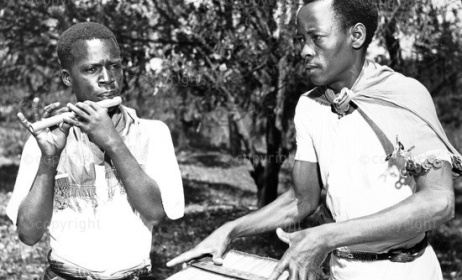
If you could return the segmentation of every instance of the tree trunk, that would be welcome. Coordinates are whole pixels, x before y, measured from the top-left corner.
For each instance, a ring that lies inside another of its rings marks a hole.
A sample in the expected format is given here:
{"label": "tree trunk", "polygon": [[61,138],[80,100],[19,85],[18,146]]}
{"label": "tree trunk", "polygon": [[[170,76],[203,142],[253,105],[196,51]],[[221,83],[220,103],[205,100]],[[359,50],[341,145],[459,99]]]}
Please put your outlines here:
{"label": "tree trunk", "polygon": [[390,21],[386,22],[386,26],[384,36],[386,47],[389,53],[390,57],[390,61],[389,66],[393,69],[397,71],[401,71],[401,62],[400,43],[399,39],[395,37],[395,33],[397,32],[397,26],[396,19],[393,17]]}
{"label": "tree trunk", "polygon": [[235,157],[236,156],[238,156],[241,151],[241,141],[239,135],[238,127],[235,121],[232,113],[228,114],[229,135],[229,150],[231,155]]}
{"label": "tree trunk", "polygon": [[266,130],[267,154],[261,158],[256,159],[252,159],[252,162],[254,169],[251,174],[257,186],[257,195],[258,199],[257,206],[260,208],[270,203],[276,199],[278,195],[277,190],[278,190],[279,174],[284,158],[280,154],[279,152],[281,144],[281,132],[276,127],[276,120],[274,115],[269,115],[267,118]]}

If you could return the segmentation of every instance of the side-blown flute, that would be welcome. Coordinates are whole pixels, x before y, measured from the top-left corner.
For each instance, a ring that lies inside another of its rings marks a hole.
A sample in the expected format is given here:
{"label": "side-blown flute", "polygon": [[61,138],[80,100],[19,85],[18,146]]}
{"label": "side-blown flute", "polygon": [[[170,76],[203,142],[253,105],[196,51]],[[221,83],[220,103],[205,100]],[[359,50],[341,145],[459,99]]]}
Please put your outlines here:
{"label": "side-blown flute", "polygon": [[[65,112],[65,113],[53,116],[34,123],[29,125],[29,129],[32,133],[33,132],[47,128],[52,126],[57,125],[63,122],[65,117],[73,117],[76,115],[72,112]],[[107,99],[97,102],[98,105],[104,108],[107,108],[119,105],[122,101],[121,97],[118,96],[111,99]]]}

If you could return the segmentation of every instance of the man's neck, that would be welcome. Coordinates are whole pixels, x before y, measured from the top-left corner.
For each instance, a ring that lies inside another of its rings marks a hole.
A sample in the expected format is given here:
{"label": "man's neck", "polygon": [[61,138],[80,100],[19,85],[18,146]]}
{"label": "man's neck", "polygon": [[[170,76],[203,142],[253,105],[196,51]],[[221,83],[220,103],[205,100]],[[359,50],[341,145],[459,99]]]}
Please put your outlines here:
{"label": "man's neck", "polygon": [[340,93],[341,89],[345,88],[351,89],[355,83],[359,76],[361,72],[364,65],[366,59],[365,55],[360,56],[351,67],[347,69],[347,73],[345,73],[345,78],[327,86],[327,87],[331,89],[336,93]]}

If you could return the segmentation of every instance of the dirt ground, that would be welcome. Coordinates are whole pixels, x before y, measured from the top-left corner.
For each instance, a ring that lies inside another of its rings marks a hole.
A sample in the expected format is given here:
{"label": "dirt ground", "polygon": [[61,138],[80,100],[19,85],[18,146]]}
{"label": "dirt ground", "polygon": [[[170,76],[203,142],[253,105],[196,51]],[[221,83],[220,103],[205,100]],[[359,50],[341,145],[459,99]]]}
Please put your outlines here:
{"label": "dirt ground", "polygon": [[[176,221],[167,221],[154,229],[151,255],[154,279],[164,279],[178,271],[182,267],[168,268],[164,264],[171,258],[191,248],[203,239],[216,228],[227,221],[234,219],[256,209],[255,186],[248,174],[249,164],[244,161],[237,161],[221,153],[179,153],[178,158],[183,177],[186,202],[186,212],[183,219]],[[49,236],[44,236],[40,242],[33,247],[26,246],[18,240],[14,227],[6,216],[5,209],[10,197],[17,171],[17,167],[15,163],[0,165],[0,279],[40,279],[46,265],[46,255],[48,251]],[[434,247],[444,272],[445,279],[462,279],[462,189],[459,182],[456,189],[457,199],[456,218],[429,234],[430,241]],[[273,234],[266,234],[239,239],[232,244],[233,249],[268,257],[280,258],[287,247]],[[288,163],[281,174],[281,192],[290,185],[290,167]],[[327,276],[329,270],[325,269]],[[308,220],[305,224],[312,223]]]}

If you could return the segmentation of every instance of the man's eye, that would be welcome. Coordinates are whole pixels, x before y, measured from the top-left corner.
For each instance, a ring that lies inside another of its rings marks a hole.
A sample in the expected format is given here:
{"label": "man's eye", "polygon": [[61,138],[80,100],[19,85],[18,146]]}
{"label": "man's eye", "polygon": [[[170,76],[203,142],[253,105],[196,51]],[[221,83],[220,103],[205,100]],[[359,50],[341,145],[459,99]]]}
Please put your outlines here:
{"label": "man's eye", "polygon": [[117,63],[116,64],[112,64],[111,67],[113,69],[120,69],[121,67],[121,65]]}
{"label": "man's eye", "polygon": [[97,69],[95,68],[97,67],[93,67],[86,69],[86,72],[89,73],[95,73]]}
{"label": "man's eye", "polygon": [[295,45],[303,46],[305,43],[305,38],[302,36],[298,36],[300,37],[295,37],[294,40]]}
{"label": "man's eye", "polygon": [[313,41],[319,41],[322,37],[323,36],[317,35],[313,35],[312,38]]}

